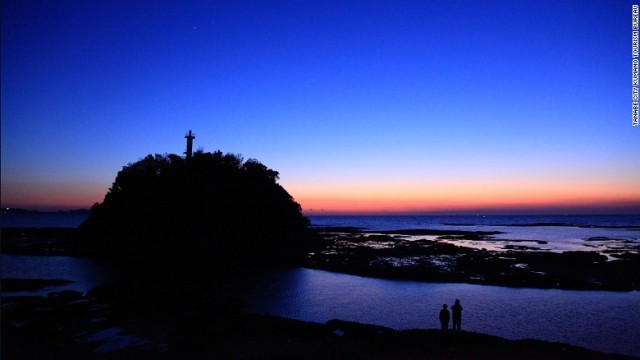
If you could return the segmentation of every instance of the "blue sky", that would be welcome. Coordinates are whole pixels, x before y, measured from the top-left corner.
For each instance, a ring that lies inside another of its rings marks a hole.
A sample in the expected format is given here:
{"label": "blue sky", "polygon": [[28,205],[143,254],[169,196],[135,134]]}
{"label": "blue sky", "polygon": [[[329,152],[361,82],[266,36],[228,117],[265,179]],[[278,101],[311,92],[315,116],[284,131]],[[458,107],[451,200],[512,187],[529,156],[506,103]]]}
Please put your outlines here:
{"label": "blue sky", "polygon": [[281,184],[308,210],[334,212],[452,211],[469,209],[560,208],[610,206],[637,213],[640,209],[640,128],[631,126],[631,1],[217,1],[8,1],[2,3],[2,205],[49,209],[89,206],[102,198],[121,167],[150,153],[183,153],[185,132],[192,128],[196,134],[195,147],[243,154],[247,158],[256,158],[281,173]]}

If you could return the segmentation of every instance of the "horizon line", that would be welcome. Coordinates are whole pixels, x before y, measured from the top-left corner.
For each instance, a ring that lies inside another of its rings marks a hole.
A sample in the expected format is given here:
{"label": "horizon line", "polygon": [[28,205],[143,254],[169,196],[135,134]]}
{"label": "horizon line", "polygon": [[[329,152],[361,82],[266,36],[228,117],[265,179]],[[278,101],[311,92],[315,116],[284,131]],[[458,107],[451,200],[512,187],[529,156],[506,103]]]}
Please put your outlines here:
{"label": "horizon line", "polygon": [[[302,210],[303,216],[418,216],[640,216],[640,208],[600,207],[595,207],[591,208],[583,207],[581,208],[551,209],[511,208],[513,209],[480,209],[417,211],[400,211],[396,210],[388,211],[363,211],[315,210],[314,209]],[[61,207],[35,207],[5,206],[0,206],[3,212],[7,210],[13,210],[29,212],[52,213],[68,212],[91,211],[91,206],[87,207],[75,207],[71,208]]]}

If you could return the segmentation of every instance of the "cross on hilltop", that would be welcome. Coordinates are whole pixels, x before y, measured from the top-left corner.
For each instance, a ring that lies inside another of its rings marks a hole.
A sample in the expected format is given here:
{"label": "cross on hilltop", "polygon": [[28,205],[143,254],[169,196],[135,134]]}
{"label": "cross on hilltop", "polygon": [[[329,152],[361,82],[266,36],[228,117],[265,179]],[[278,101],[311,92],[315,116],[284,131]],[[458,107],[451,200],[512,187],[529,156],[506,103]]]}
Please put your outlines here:
{"label": "cross on hilltop", "polygon": [[189,131],[185,136],[186,140],[187,139],[186,158],[189,159],[192,157],[192,150],[193,140],[195,139],[195,135],[190,129]]}

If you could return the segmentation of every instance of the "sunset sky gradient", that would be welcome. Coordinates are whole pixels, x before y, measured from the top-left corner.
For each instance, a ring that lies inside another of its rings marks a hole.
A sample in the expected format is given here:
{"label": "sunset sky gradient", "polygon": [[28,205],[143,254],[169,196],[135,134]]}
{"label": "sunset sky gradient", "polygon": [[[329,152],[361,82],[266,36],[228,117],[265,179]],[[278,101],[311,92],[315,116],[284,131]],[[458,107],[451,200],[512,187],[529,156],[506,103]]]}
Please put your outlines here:
{"label": "sunset sky gradient", "polygon": [[150,153],[183,153],[185,146],[184,134],[191,129],[196,133],[194,147],[243,154],[280,172],[280,182],[310,214],[361,213],[623,213],[640,214],[640,128],[631,125],[631,1],[461,1],[58,1],[2,0],[2,157],[1,206],[48,210],[85,208],[102,199],[121,167]]}

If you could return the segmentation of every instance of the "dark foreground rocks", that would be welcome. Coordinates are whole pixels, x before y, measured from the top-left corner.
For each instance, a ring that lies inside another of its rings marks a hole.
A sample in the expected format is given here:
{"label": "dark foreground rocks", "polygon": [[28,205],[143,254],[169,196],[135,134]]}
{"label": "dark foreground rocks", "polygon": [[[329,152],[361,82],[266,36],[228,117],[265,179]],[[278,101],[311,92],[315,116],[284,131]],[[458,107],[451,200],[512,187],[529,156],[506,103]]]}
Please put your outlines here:
{"label": "dark foreground rocks", "polygon": [[632,357],[605,354],[564,344],[530,340],[514,341],[478,333],[431,330],[396,331],[385,327],[334,320],[324,324],[311,323],[276,317],[252,314],[242,311],[242,301],[225,298],[194,298],[187,295],[144,291],[138,289],[113,286],[101,286],[85,294],[70,290],[52,293],[45,297],[2,297],[2,359],[258,359],[523,359],[631,359]]}

